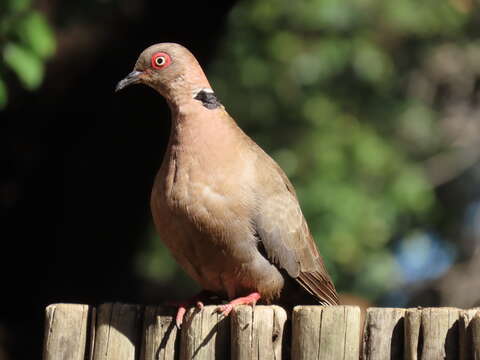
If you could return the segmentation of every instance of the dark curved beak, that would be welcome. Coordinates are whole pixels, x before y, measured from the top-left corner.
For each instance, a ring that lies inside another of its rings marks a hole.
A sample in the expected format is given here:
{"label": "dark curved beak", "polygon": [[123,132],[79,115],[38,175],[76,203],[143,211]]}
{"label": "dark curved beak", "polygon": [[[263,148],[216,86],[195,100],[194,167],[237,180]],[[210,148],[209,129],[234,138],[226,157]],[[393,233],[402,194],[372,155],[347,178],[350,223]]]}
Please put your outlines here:
{"label": "dark curved beak", "polygon": [[128,86],[139,83],[141,79],[140,80],[140,76],[143,72],[134,70],[130,73],[123,79],[119,82],[118,83],[115,89],[115,92],[119,91]]}

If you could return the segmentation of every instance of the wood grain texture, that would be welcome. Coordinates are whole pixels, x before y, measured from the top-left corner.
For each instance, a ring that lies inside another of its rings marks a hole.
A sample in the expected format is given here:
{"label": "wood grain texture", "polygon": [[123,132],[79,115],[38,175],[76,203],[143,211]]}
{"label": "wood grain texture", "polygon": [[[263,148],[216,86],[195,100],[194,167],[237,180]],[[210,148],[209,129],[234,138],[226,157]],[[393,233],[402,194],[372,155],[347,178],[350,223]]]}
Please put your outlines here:
{"label": "wood grain texture", "polygon": [[[103,304],[97,310],[87,305],[67,304],[54,304],[47,307],[43,356],[43,360],[192,360],[220,359],[249,360],[289,358],[290,339],[292,359],[327,359],[358,360],[360,351],[360,311],[358,307],[346,306],[297,306],[293,310],[291,339],[287,337],[287,313],[279,306],[238,306],[227,319],[216,312],[217,306],[207,306],[202,310],[192,308],[187,312],[182,330],[178,331],[174,324],[176,309],[171,307],[118,304]],[[389,359],[422,360],[439,359],[480,360],[480,308],[462,310],[454,308],[424,308],[410,309],[368,308],[366,317],[363,340],[362,359]]]}
{"label": "wood grain texture", "polygon": [[364,329],[362,357],[365,360],[396,359],[402,360],[404,351],[404,323],[405,309],[395,308],[368,308]]}
{"label": "wood grain texture", "polygon": [[421,310],[421,335],[423,339],[423,344],[421,352],[421,360],[441,359],[454,360],[459,359],[459,336],[458,329],[460,310],[456,308],[426,308]]}
{"label": "wood grain texture", "polygon": [[419,342],[421,323],[421,308],[415,309],[407,309],[405,313],[405,320],[404,353],[404,360],[418,360],[419,356]]}
{"label": "wood grain texture", "polygon": [[459,360],[474,360],[474,350],[472,340],[473,340],[472,327],[472,320],[480,308],[474,308],[467,310],[460,310],[459,335]]}
{"label": "wood grain texture", "polygon": [[474,355],[474,360],[480,360],[480,312],[479,310],[471,321],[472,333],[472,343]]}
{"label": "wood grain texture", "polygon": [[199,360],[217,360],[230,358],[229,349],[229,331],[230,333],[229,319],[224,317],[216,311],[218,306],[215,305],[211,306],[206,306],[201,310],[192,307],[187,313],[181,331],[180,360],[188,360],[192,359]]}
{"label": "wood grain texture", "polygon": [[87,347],[87,335],[89,306],[76,304],[53,304],[46,308],[44,345],[43,360],[84,360]]}
{"label": "wood grain texture", "polygon": [[140,360],[174,360],[178,350],[179,338],[177,328],[175,325],[175,319],[176,309],[171,307],[157,306],[147,306],[145,309],[142,335],[143,334]]}
{"label": "wood grain texture", "polygon": [[346,360],[359,358],[360,336],[360,308],[351,306],[332,306],[328,307],[314,306],[296,306],[293,311],[292,338],[292,349],[291,358],[294,360],[327,359],[341,359]]}
{"label": "wood grain texture", "polygon": [[322,308],[311,306],[298,306],[293,309],[292,328],[292,352],[291,356],[292,360],[311,360],[316,359],[319,351],[320,343],[320,331]]}
{"label": "wood grain texture", "polygon": [[95,340],[93,356],[93,360],[135,360],[140,346],[140,334],[142,322],[143,311],[142,307],[138,305],[120,304],[109,304],[101,304],[98,309],[97,314],[95,333]]}
{"label": "wood grain texture", "polygon": [[276,306],[255,306],[254,308],[250,306],[240,306],[234,309],[231,319],[231,358],[235,360],[278,360],[282,359],[282,345],[284,337],[284,326],[287,318],[287,314],[283,308]]}

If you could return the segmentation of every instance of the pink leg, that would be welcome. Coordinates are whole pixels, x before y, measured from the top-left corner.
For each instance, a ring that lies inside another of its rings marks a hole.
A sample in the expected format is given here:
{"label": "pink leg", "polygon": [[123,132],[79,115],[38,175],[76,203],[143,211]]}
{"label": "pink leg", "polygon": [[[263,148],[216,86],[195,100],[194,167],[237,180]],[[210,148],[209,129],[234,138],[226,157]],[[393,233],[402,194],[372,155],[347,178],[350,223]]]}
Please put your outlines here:
{"label": "pink leg", "polygon": [[235,299],[224,305],[220,305],[217,309],[217,311],[222,313],[224,316],[228,316],[229,314],[236,305],[255,305],[256,303],[261,297],[260,293],[256,292],[254,292],[244,297],[240,297]]}
{"label": "pink leg", "polygon": [[[192,303],[184,302],[179,304],[177,311],[176,318],[176,325],[178,329],[180,329],[187,309]],[[197,309],[201,310],[204,306],[203,302],[197,300],[196,305]]]}
{"label": "pink leg", "polygon": [[200,310],[204,307],[203,301],[199,300],[203,298],[206,296],[204,291],[199,293],[186,301],[174,303],[170,303],[170,305],[178,307],[176,317],[176,325],[178,329],[180,329],[183,322],[184,317],[188,307],[190,307],[195,304],[196,308]]}

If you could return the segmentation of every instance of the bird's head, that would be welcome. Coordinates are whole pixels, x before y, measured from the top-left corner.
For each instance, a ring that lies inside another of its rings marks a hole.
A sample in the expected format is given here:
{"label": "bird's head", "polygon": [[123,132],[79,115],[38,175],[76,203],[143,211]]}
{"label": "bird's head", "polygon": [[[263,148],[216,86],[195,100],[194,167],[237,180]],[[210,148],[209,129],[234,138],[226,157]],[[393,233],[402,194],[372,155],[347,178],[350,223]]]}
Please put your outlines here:
{"label": "bird's head", "polygon": [[141,83],[150,86],[159,92],[170,101],[174,101],[177,97],[186,95],[189,96],[198,89],[211,87],[195,57],[184,47],[175,43],[160,43],[151,46],[144,50],[138,58],[133,70],[122,80],[117,85],[115,90],[118,91],[130,85]]}

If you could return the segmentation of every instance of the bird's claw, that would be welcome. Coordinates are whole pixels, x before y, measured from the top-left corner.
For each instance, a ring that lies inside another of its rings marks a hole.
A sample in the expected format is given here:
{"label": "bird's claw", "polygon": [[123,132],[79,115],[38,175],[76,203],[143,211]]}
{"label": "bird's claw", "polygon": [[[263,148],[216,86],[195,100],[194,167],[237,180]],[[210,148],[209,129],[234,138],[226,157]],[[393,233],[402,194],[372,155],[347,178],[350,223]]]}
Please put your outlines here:
{"label": "bird's claw", "polygon": [[[184,304],[180,304],[177,311],[176,318],[175,320],[177,329],[181,329],[181,326],[183,322],[187,309],[188,304],[182,303]],[[196,309],[198,310],[202,310],[204,306],[203,302],[201,301],[197,301],[195,305]]]}
{"label": "bird's claw", "polygon": [[234,306],[232,304],[228,303],[229,304],[219,305],[216,310],[216,311],[225,317],[227,317],[233,309]]}
{"label": "bird's claw", "polygon": [[177,329],[181,329],[181,326],[183,322],[184,317],[186,312],[186,308],[185,305],[180,305],[177,310],[176,319],[176,325]]}
{"label": "bird's claw", "polygon": [[255,293],[252,293],[247,296],[238,298],[233,300],[226,304],[218,306],[217,311],[217,312],[222,314],[224,317],[228,316],[235,306],[240,305],[250,305],[255,306],[256,302],[261,298],[261,295],[257,292],[253,292]]}

